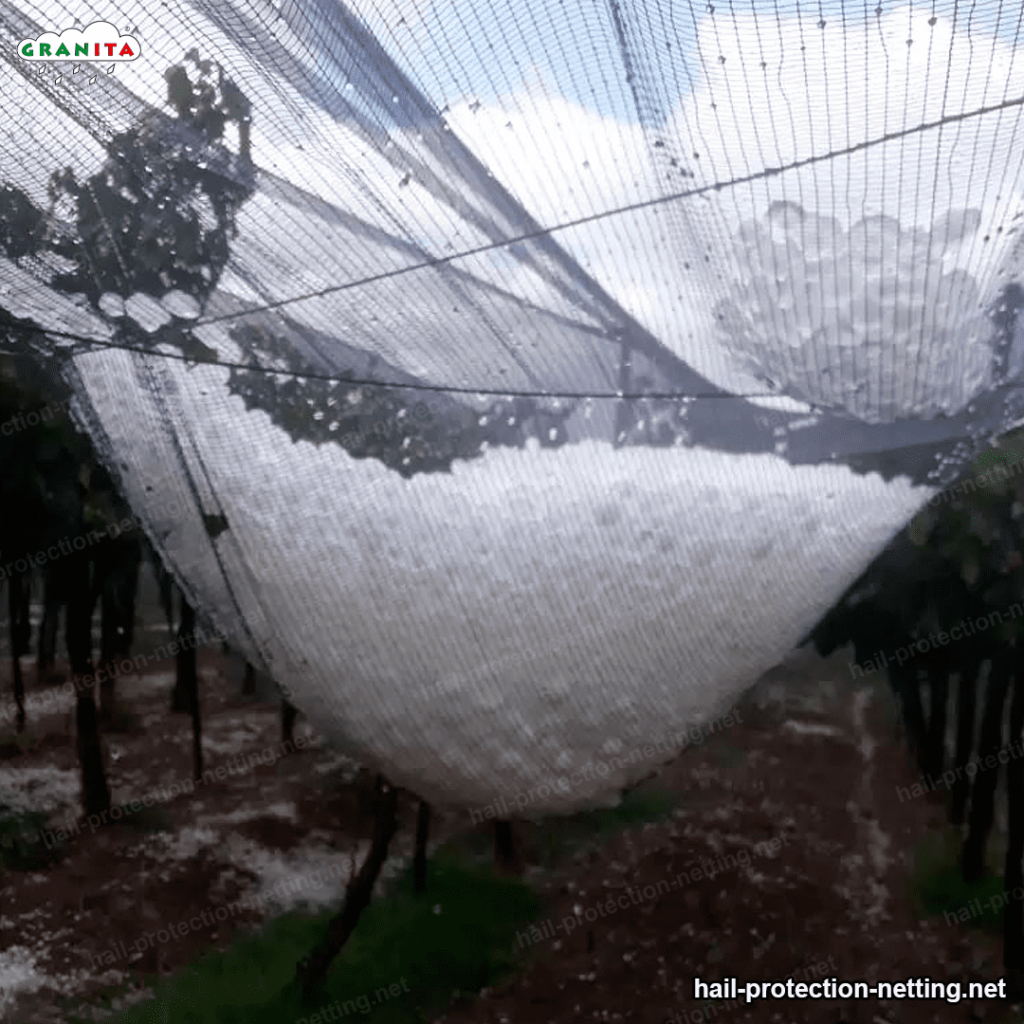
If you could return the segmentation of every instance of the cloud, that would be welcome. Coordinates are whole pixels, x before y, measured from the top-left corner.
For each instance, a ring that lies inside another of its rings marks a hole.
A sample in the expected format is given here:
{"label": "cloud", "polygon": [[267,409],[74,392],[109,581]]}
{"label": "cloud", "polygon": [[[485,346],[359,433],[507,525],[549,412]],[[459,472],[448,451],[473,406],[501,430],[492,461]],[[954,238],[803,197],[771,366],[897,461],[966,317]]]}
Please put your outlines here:
{"label": "cloud", "polygon": [[115,26],[106,22],[94,22],[82,31],[76,28],[65,29],[59,34],[52,32],[41,33],[36,39],[23,39],[18,45],[18,53],[23,59],[46,62],[63,61],[125,62],[135,60],[140,54],[140,44],[134,36],[121,34]]}
{"label": "cloud", "polygon": [[[989,382],[991,329],[984,314],[1015,261],[1016,219],[1024,213],[1024,178],[1012,157],[1017,115],[998,106],[1024,91],[1024,67],[1013,43],[972,24],[970,33],[943,17],[905,7],[864,23],[837,10],[820,20],[747,14],[700,18],[687,53],[651,41],[647,76],[690,83],[681,93],[661,92],[659,116],[641,127],[583,108],[547,83],[476,102],[470,88],[446,116],[453,129],[543,224],[552,226],[605,214],[554,234],[591,274],[651,331],[713,381],[745,392],[763,387],[751,374],[768,377],[808,400],[841,406],[869,421],[956,411]],[[720,303],[729,301],[742,315],[736,328],[719,324]],[[610,212],[653,200],[657,204],[620,213]],[[795,225],[776,224],[790,210]],[[690,189],[700,194],[667,200]]]}
{"label": "cloud", "polygon": [[[763,385],[736,363],[731,354],[717,342],[708,285],[683,269],[685,263],[695,267],[704,256],[692,243],[687,253],[686,231],[667,238],[665,203],[643,207],[673,188],[660,179],[662,169],[653,161],[643,127],[587,108],[562,96],[547,78],[542,88],[503,95],[476,108],[468,100],[452,105],[446,119],[456,133],[543,226],[582,221],[572,228],[556,230],[553,237],[633,316],[675,352],[717,384],[746,393],[763,390]],[[522,287],[526,284],[513,268],[503,269],[506,286]],[[679,202],[672,204],[674,218],[690,216]],[[633,206],[628,212],[588,218]],[[689,238],[700,237],[696,228],[690,229]]]}
{"label": "cloud", "polygon": [[840,406],[869,421],[956,411],[992,381],[987,311],[1003,284],[1018,273],[1017,220],[1024,212],[1024,181],[1014,148],[1020,113],[999,106],[1024,92],[1024,65],[1016,48],[1001,38],[904,6],[864,23],[849,16],[812,21],[743,14],[730,19],[735,31],[716,33],[715,19],[703,19],[697,29],[704,74],[667,112],[660,163],[688,161],[695,186],[715,189],[683,204],[666,204],[664,232],[682,264],[697,243],[709,256],[695,265],[710,299],[727,303],[726,347],[751,355],[762,372],[808,399]]}

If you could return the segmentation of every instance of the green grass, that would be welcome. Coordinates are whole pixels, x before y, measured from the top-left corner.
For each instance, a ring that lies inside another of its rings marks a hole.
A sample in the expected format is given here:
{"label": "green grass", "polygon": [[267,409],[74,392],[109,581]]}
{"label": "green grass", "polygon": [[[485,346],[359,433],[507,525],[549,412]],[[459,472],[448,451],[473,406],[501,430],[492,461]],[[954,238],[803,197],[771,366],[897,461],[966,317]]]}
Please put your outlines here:
{"label": "green grass", "polygon": [[662,820],[671,814],[678,800],[674,795],[657,789],[636,789],[625,793],[619,805],[615,807],[582,812],[568,817],[546,819],[539,826],[537,836],[537,850],[542,865],[551,866],[580,849],[600,845],[613,835],[638,824]]}
{"label": "green grass", "polygon": [[[57,839],[57,828],[47,829],[47,815],[35,811],[15,812],[0,804],[0,867],[10,871],[23,872],[45,870],[63,859],[67,851],[69,839]],[[144,808],[122,820],[117,827],[143,833],[170,831],[173,827],[173,818],[163,807]],[[44,841],[43,832],[48,832],[49,845]]]}
{"label": "green grass", "polygon": [[[520,826],[522,838],[533,847],[540,865],[548,870],[581,850],[597,850],[614,834],[639,824],[659,821],[670,815],[677,802],[676,795],[655,789],[625,791],[619,806],[580,812],[571,815],[545,818],[535,822],[523,822]],[[490,827],[477,827],[453,839],[450,845],[479,865],[489,864],[493,859],[493,834]]]}
{"label": "green grass", "polygon": [[[422,897],[413,894],[411,870],[392,882],[386,896],[373,900],[328,976],[323,997],[314,1008],[303,1007],[293,986],[296,963],[317,945],[333,912],[285,914],[266,925],[262,931],[236,938],[229,950],[209,953],[172,978],[153,980],[155,998],[112,1017],[111,1024],[295,1024],[326,1008],[336,1021],[360,1020],[380,1024],[423,1024],[458,999],[470,999],[484,986],[494,986],[516,975],[530,961],[531,951],[517,952],[516,935],[536,920],[542,907],[535,891],[523,881],[493,875],[491,837],[485,830],[456,836],[428,862],[427,891]],[[619,806],[540,822],[537,841],[552,858],[599,845],[624,828],[668,816],[676,804],[673,796],[654,790],[628,792]],[[84,1019],[68,1015],[69,1024],[85,1024]],[[103,1001],[107,1008],[124,987]]]}
{"label": "green grass", "polygon": [[618,806],[580,813],[569,820],[579,821],[584,828],[588,828],[600,835],[607,836],[637,824],[660,820],[670,815],[677,802],[676,796],[665,791],[654,789],[637,789],[626,792]]}
{"label": "green grass", "polygon": [[328,976],[323,999],[313,1009],[303,1008],[292,986],[296,962],[318,943],[332,914],[288,913],[268,924],[262,932],[237,939],[228,951],[210,953],[178,975],[156,983],[155,999],[122,1012],[114,1021],[120,1024],[290,1024],[336,1002],[335,1019],[355,1018],[386,1024],[419,1024],[449,1004],[454,992],[472,993],[515,972],[520,965],[512,952],[516,933],[537,917],[537,897],[524,882],[498,878],[490,872],[439,855],[428,864],[427,893],[416,897],[409,873],[395,880],[388,895],[372,902]]}
{"label": "green grass", "polygon": [[38,744],[38,739],[33,729],[27,728],[24,732],[11,731],[0,734],[0,757],[11,758],[32,752]]}
{"label": "green grass", "polygon": [[35,871],[47,868],[62,858],[64,852],[62,843],[53,842],[52,847],[47,847],[40,833],[46,826],[46,814],[32,811],[15,813],[0,805],[0,866],[10,871]]}
{"label": "green grass", "polygon": [[919,911],[926,916],[953,915],[968,926],[1001,934],[1002,924],[1002,908],[989,909],[989,899],[1003,893],[1006,884],[1000,874],[991,874],[969,883],[964,881],[958,861],[962,841],[952,828],[940,834],[933,834],[919,845],[915,857],[915,868],[911,882],[912,894]]}
{"label": "green grass", "polygon": [[[615,834],[638,824],[659,821],[670,815],[678,800],[674,794],[654,789],[625,791],[619,806],[575,813],[571,815],[545,818],[538,821],[525,821],[519,824],[520,836],[526,847],[534,851],[541,866],[548,870],[581,850],[596,850]],[[449,841],[449,847],[478,865],[487,865],[493,861],[493,834],[489,822],[460,834]]]}

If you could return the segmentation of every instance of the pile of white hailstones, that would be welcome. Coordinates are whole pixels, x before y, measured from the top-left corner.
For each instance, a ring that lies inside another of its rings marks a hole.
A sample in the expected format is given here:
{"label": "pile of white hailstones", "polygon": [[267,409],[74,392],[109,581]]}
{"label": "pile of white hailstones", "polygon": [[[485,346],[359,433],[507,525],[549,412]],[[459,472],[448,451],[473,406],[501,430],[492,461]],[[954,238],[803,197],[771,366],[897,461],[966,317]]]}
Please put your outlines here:
{"label": "pile of white hailstones", "polygon": [[974,209],[949,211],[928,230],[901,225],[895,218],[880,214],[865,217],[844,230],[837,219],[811,212],[791,201],[778,201],[758,220],[745,221],[733,238],[733,267],[739,268],[727,296],[715,310],[728,344],[754,373],[792,396],[822,406],[841,409],[869,422],[888,422],[905,417],[927,417],[958,412],[992,381],[991,325],[982,306],[978,282],[963,266],[962,251],[969,247],[973,255],[982,255],[986,239],[978,237],[982,214]]}

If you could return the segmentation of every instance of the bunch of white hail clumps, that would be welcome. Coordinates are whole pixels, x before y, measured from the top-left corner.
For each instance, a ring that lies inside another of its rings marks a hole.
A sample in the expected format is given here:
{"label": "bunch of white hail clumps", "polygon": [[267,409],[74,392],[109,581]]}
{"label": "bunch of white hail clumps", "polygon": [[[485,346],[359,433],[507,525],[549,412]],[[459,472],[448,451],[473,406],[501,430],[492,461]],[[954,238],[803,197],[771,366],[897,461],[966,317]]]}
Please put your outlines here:
{"label": "bunch of white hail clumps", "polygon": [[[151,394],[133,372],[133,353],[105,351],[75,358],[82,382],[122,466],[126,495],[214,625],[286,687],[320,734],[346,754],[437,804],[475,808],[527,799],[531,814],[564,813],[609,802],[660,764],[644,746],[661,740],[664,761],[688,729],[726,713],[741,692],[798,641],[935,490],[834,465],[794,467],[773,453],[738,454],[683,447],[623,447],[590,439],[558,448],[494,448],[447,471],[404,477],[375,458],[355,459],[340,445],[296,442],[261,409],[247,410],[242,396],[225,394],[229,368],[166,360],[163,395]],[[193,438],[195,463],[229,528],[211,537],[199,505],[193,506],[175,435]],[[608,764],[608,775],[588,771],[598,760]]]}
{"label": "bunch of white hail clumps", "polygon": [[895,218],[879,214],[862,218],[845,231],[837,219],[812,213],[792,201],[775,201],[760,220],[745,221],[733,239],[735,262],[745,270],[716,311],[732,348],[745,359],[749,368],[797,398],[844,410],[871,422],[889,422],[899,417],[954,414],[991,381],[991,332],[975,277],[949,256],[976,238],[982,218],[977,209],[953,210],[937,220],[930,231],[901,225]]}

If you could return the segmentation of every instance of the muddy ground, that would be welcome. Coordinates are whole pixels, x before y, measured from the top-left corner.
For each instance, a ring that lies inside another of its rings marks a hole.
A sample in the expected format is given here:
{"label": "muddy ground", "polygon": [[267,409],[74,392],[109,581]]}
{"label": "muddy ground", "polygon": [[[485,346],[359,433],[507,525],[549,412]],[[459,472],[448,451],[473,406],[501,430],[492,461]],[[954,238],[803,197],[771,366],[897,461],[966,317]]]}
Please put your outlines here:
{"label": "muddy ground", "polygon": [[[898,799],[914,781],[886,682],[879,678],[852,682],[841,654],[826,662],[807,652],[797,652],[762,679],[739,707],[740,723],[689,749],[646,786],[671,792],[678,802],[669,818],[623,832],[600,848],[581,851],[555,866],[528,865],[526,877],[545,900],[535,931],[519,939],[533,962],[521,976],[495,991],[484,991],[437,1019],[452,1023],[536,1024],[577,1021],[689,1022],[793,1021],[868,1024],[1021,1020],[1020,1010],[997,1000],[818,1001],[693,999],[693,978],[889,980],[996,981],[1002,976],[999,938],[938,918],[921,919],[911,891],[915,849],[945,820],[940,796]],[[368,785],[357,764],[325,748],[301,717],[296,728],[304,749],[283,754],[277,705],[241,699],[234,666],[217,645],[200,651],[206,767],[225,766],[224,778],[65,842],[62,859],[38,870],[8,872],[0,887],[0,1020],[28,1024],[64,1024],[71,996],[77,1013],[103,1019],[95,1004],[100,993],[134,978],[127,1002],[146,997],[148,977],[178,971],[210,946],[225,947],[235,929],[291,908],[334,904],[369,836]],[[167,711],[174,664],[155,661],[118,683],[127,716],[105,740],[114,803],[162,795],[191,778],[190,720]],[[32,716],[33,747],[0,749],[0,806],[44,813],[51,827],[77,815],[78,779],[71,714]],[[253,892],[268,896],[263,908],[208,924],[138,955],[126,955],[136,938],[166,922],[184,920]],[[384,873],[385,881],[411,859],[415,799],[402,793],[399,829]],[[431,847],[472,827],[466,815],[435,816]],[[528,859],[538,830],[528,825],[520,831]],[[253,753],[262,763],[239,767]]]}

